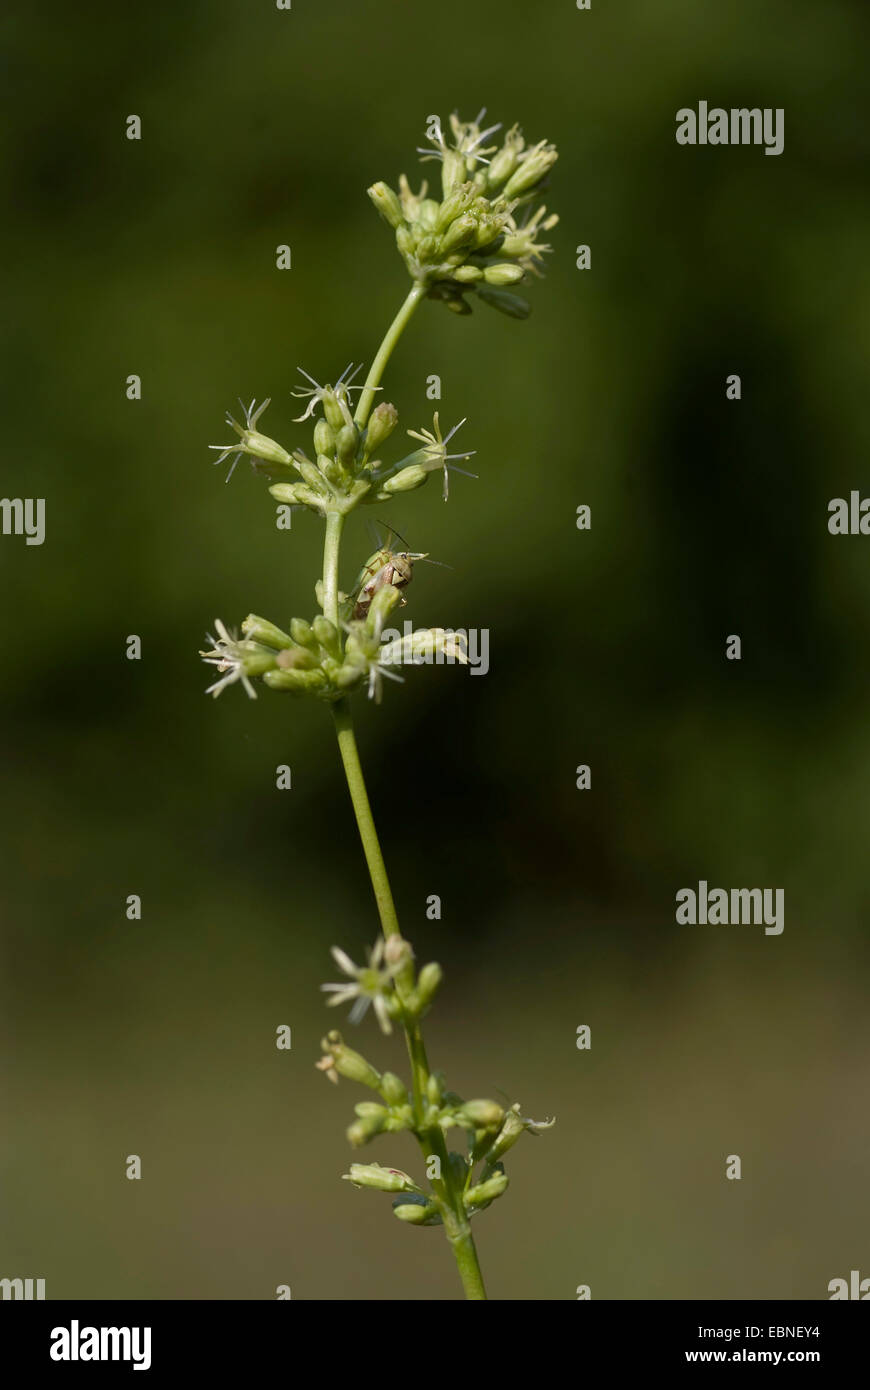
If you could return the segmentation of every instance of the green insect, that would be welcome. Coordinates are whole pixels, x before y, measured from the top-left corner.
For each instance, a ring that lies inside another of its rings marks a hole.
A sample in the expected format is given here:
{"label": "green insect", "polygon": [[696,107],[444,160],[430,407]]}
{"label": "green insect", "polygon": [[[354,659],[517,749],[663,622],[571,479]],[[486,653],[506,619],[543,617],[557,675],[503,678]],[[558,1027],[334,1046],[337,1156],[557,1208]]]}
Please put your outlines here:
{"label": "green insect", "polygon": [[[427,553],[413,552],[408,548],[395,552],[389,544],[380,546],[366,561],[360,571],[348,601],[351,609],[351,618],[357,620],[365,618],[375,594],[381,589],[388,585],[400,590],[407,587],[413,576],[413,564],[419,560],[428,560]],[[407,547],[407,541],[392,529],[390,538],[398,540]],[[429,560],[429,563],[438,564],[441,562]]]}

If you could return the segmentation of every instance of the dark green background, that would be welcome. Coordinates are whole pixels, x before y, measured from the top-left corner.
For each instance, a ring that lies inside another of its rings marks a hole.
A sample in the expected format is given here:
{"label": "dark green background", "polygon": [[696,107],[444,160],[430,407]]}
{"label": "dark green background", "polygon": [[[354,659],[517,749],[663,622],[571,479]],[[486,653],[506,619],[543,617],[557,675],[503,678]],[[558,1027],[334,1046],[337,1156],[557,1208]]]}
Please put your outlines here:
{"label": "dark green background", "polygon": [[[456,478],[446,507],[437,482],[377,513],[452,569],[419,567],[406,612],[418,623],[490,629],[490,675],[421,669],[373,708],[358,700],[361,746],[406,935],[448,978],[427,1030],[432,1058],[466,1096],[503,1090],[558,1127],[510,1155],[511,1192],[474,1224],[492,1297],[568,1300],[586,1282],[595,1298],[826,1298],[829,1279],[870,1267],[866,1205],[870,1036],[867,1014],[870,539],[828,535],[828,499],[868,488],[868,7],[843,0],[637,0],[474,5],[296,0],[288,13],[265,1],[151,6],[8,6],[3,19],[3,495],[46,498],[46,544],[0,539],[4,618],[2,895],[7,1023],[1,1276],[45,1277],[50,1297],[268,1298],[285,1282],[297,1298],[446,1298],[459,1292],[443,1236],[399,1225],[386,1198],[341,1184],[353,1087],[332,1088],[315,1070],[332,942],[359,958],[377,923],[325,709],[264,690],[255,705],[236,688],[212,703],[196,653],[215,617],[313,615],[321,528],[308,514],[279,534],[265,487],[243,466],[228,487],[208,452],[237,396],[274,398],[263,425],[290,447],[310,442],[290,393],[298,364],[322,380],[371,355],[406,289],[406,273],[364,189],[416,166],[427,114],[479,109],[561,149],[545,201],[562,217],[528,323],[424,304],[393,359],[384,387],[407,428],[429,423],[426,376],[441,375],[445,424],[464,417],[480,481]],[[674,113],[696,102],[785,108],[785,153],[676,146]],[[674,893],[704,877],[713,885],[783,887],[786,929],[675,926]],[[355,1037],[380,1064],[401,1065],[399,1040],[381,1041],[370,1022]],[[416,1150],[404,1139],[379,1141],[365,1156],[413,1168]],[[371,545],[356,517],[345,540],[345,583]],[[274,790],[275,766],[292,765],[293,792]],[[127,894],[142,894],[143,922],[125,920]],[[293,1027],[293,1052],[275,1051],[277,1025]],[[142,403],[125,400],[127,374],[142,375]],[[128,633],[143,637],[142,662],[124,659]],[[724,400],[730,372],[743,376],[742,402]],[[574,790],[578,763],[592,765],[592,791]],[[142,1182],[123,1176],[128,1153],[143,1157]],[[592,271],[575,269],[576,244],[592,245]],[[577,504],[592,506],[592,532],[575,530]],[[292,245],[293,270],[275,269],[277,244]],[[443,921],[424,918],[429,893],[442,895]],[[724,658],[729,633],[743,637],[742,662]],[[127,114],[142,116],[142,142],[125,139]],[[574,1047],[578,1024],[592,1026],[592,1052]],[[743,1158],[742,1182],[723,1176],[731,1153]]]}

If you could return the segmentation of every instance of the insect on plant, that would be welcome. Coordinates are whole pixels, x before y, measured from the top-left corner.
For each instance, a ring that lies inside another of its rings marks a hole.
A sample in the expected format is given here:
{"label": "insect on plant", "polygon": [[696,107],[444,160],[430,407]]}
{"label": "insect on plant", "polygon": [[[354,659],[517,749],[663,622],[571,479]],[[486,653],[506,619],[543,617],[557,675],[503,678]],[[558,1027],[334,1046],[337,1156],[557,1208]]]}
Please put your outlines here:
{"label": "insect on plant", "polygon": [[[419,560],[444,567],[443,562],[432,560],[427,553],[413,552],[409,549],[407,541],[393,528],[389,528],[387,543],[382,545],[366,560],[358,575],[348,601],[352,619],[361,619],[366,616],[376,593],[387,584],[402,592],[409,585],[413,577],[413,566]],[[391,548],[393,539],[399,541],[407,548],[396,552]],[[403,594],[399,605],[407,604]]]}
{"label": "insect on plant", "polygon": [[[394,462],[382,462],[379,453],[399,424],[395,405],[373,402],[394,347],[422,301],[437,300],[457,315],[469,315],[472,299],[517,320],[527,318],[531,308],[514,287],[538,271],[548,247],[538,238],[559,220],[536,203],[558,152],[546,140],[528,147],[517,125],[495,140],[500,124],[482,130],[484,110],[472,122],[451,115],[448,135],[435,115],[427,118],[425,158],[440,164],[441,197],[429,197],[426,181],[415,194],[403,174],[396,190],[381,181],[367,189],[370,199],[392,230],[412,286],[384,336],[362,386],[353,383],[359,369],[346,368],[334,383],[322,385],[300,368],[307,383],[292,393],[308,401],[296,424],[313,418],[313,458],[300,447],[289,451],[258,428],[268,402],[243,407],[244,425],[227,416],[236,440],[216,447],[220,462],[246,454],[276,502],[311,512],[325,523],[322,575],[314,587],[319,610],[310,620],[295,616],[284,626],[250,613],[236,637],[219,620],[203,659],[220,673],[210,694],[237,682],[256,699],[255,679],[273,690],[318,697],[330,710],[383,932],[360,967],[338,946],[331,951],[344,980],[324,986],[330,1005],[351,1004],[350,1023],[358,1023],[369,1008],[385,1034],[398,1025],[405,1037],[410,1067],[409,1081],[377,1068],[332,1029],[323,1037],[318,1067],[335,1084],[342,1078],[367,1088],[372,1098],[357,1104],[346,1137],[355,1150],[382,1136],[411,1135],[420,1147],[425,1173],[419,1182],[398,1167],[353,1162],[344,1177],[355,1187],[392,1193],[394,1215],[406,1225],[443,1227],[468,1299],[486,1299],[471,1223],[506,1191],[504,1156],[523,1133],[537,1134],[554,1122],[525,1118],[517,1101],[464,1100],[429,1063],[421,1025],[442,982],[442,969],[435,961],[418,967],[412,947],[403,937],[360,763],[351,711],[351,696],[362,689],[377,701],[390,666],[439,657],[466,663],[462,635],[445,628],[417,629],[391,642],[381,642],[386,618],[405,598],[417,560],[431,561],[394,531],[364,562],[349,593],[339,588],[340,549],[346,521],[360,504],[384,503],[424,485],[432,472],[441,472],[444,501],[448,500],[448,473],[470,454],[447,452],[463,420],[443,434],[437,412],[431,427],[406,431],[416,448]],[[448,1149],[447,1137],[459,1130],[465,1151]]]}

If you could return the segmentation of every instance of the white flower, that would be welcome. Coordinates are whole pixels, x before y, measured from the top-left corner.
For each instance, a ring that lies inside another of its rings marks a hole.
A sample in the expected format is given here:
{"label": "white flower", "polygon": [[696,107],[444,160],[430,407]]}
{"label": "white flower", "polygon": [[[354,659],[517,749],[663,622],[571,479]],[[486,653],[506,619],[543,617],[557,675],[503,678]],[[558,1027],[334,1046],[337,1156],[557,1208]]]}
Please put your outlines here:
{"label": "white flower", "polygon": [[409,436],[422,442],[427,461],[433,467],[443,467],[443,500],[448,500],[448,471],[457,471],[471,477],[478,476],[465,470],[456,468],[451,470],[449,466],[449,460],[470,458],[476,451],[453,454],[447,452],[448,443],[466,421],[467,416],[459,422],[442,438],[439,421],[439,412],[435,411],[433,419],[433,430],[407,431]]}
{"label": "white flower", "polygon": [[331,947],[331,954],[340,968],[350,979],[351,983],[329,983],[321,986],[322,990],[331,994],[328,1005],[335,1006],[354,1000],[349,1016],[352,1023],[359,1023],[372,1004],[381,1030],[388,1035],[392,1030],[388,1002],[392,994],[395,964],[390,963],[386,940],[381,936],[373,948],[367,952],[368,964],[360,968],[338,947]]}
{"label": "white flower", "polygon": [[[240,398],[239,402],[245,417],[245,429],[241,427],[228,412],[225,417],[226,423],[232,427],[239,436],[243,437],[246,431],[254,432],[259,418],[270,403],[271,398],[267,398],[256,408],[256,400],[252,399],[250,406],[246,407]],[[219,445],[209,445],[209,449],[221,451],[218,458],[214,462],[216,466],[222,463],[230,454],[234,455],[226,480],[228,483],[238,462],[245,450],[234,442],[227,446]]]}
{"label": "white flower", "polygon": [[311,397],[302,415],[294,418],[294,422],[302,422],[311,416],[318,405],[328,393],[335,395],[348,423],[352,423],[352,417],[347,409],[343,393],[349,394],[353,390],[362,390],[362,386],[352,386],[353,379],[361,369],[362,363],[354,369],[350,362],[333,387],[329,383],[321,387],[313,377],[300,367],[296,370],[311,383],[311,387],[301,387],[292,391],[293,396],[299,398]]}
{"label": "white flower", "polygon": [[[490,161],[485,156],[493,152],[497,146],[484,147],[484,141],[501,129],[501,122],[483,130],[479,129],[487,108],[482,108],[473,122],[462,123],[455,111],[450,118],[455,150],[465,156],[466,161],[488,164]],[[435,149],[417,147],[417,151],[424,159],[438,159],[442,161],[449,148],[439,120],[431,123],[435,133],[426,135]]]}
{"label": "white flower", "polygon": [[207,639],[212,645],[212,650],[199,653],[203,660],[225,674],[206,690],[206,694],[213,694],[216,698],[225,687],[237,681],[241,682],[249,698],[256,699],[257,694],[246,673],[244,663],[245,652],[255,645],[244,641],[240,642],[228,633],[222,621],[216,618],[215,625],[218,635],[217,639],[206,633]]}

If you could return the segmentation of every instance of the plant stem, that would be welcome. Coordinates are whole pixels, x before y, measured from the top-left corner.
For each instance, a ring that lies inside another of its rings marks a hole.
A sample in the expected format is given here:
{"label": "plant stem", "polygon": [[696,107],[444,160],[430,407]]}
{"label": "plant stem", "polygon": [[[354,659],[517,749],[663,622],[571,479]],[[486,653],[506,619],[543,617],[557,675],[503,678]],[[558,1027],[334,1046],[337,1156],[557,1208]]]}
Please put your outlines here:
{"label": "plant stem", "polygon": [[[349,701],[343,699],[332,706],[340,752],[384,934],[388,938],[400,930],[392,892],[371,809],[358,752]],[[434,1156],[439,1160],[442,1176],[440,1182],[433,1183],[442,1203],[444,1223],[466,1296],[469,1300],[485,1300],[486,1296],[474,1242],[460,1192],[456,1191],[444,1135],[437,1126],[420,1132],[420,1143],[425,1159]],[[411,1066],[415,1116],[420,1127],[424,1119],[429,1068],[422,1031],[418,1020],[404,1023]]]}
{"label": "plant stem", "polygon": [[386,333],[371,367],[358,403],[354,418],[357,425],[361,428],[365,426],[373,404],[374,396],[389,358],[400,336],[416,308],[426,293],[426,286],[415,283],[403,303]]}
{"label": "plant stem", "polygon": [[342,699],[332,707],[339,747],[381,922],[385,938],[398,933],[400,929],[391,889],[372,814],[359,757],[348,699]]}
{"label": "plant stem", "polygon": [[[437,1157],[442,1177],[432,1183],[441,1205],[442,1217],[466,1296],[470,1301],[487,1299],[475,1247],[461,1193],[456,1189],[444,1135],[439,1126],[425,1128],[429,1066],[419,1019],[410,1016],[403,1021],[411,1068],[414,1108],[418,1137],[424,1158]],[[333,717],[343,765],[385,939],[400,934],[398,917],[362,771],[349,702],[345,697],[333,705]],[[388,360],[409,319],[426,292],[425,287],[415,283],[387,331],[370,369],[354,418],[358,426],[364,427],[369,415],[376,390]],[[345,513],[329,509],[326,519],[323,566],[323,610],[326,617],[339,629],[338,590],[339,553]],[[400,1002],[405,1003],[403,983],[397,978],[396,987]]]}
{"label": "plant stem", "polygon": [[340,543],[345,518],[342,512],[330,510],[327,514],[324,547],[323,570],[323,613],[339,631],[338,598],[338,567]]}

